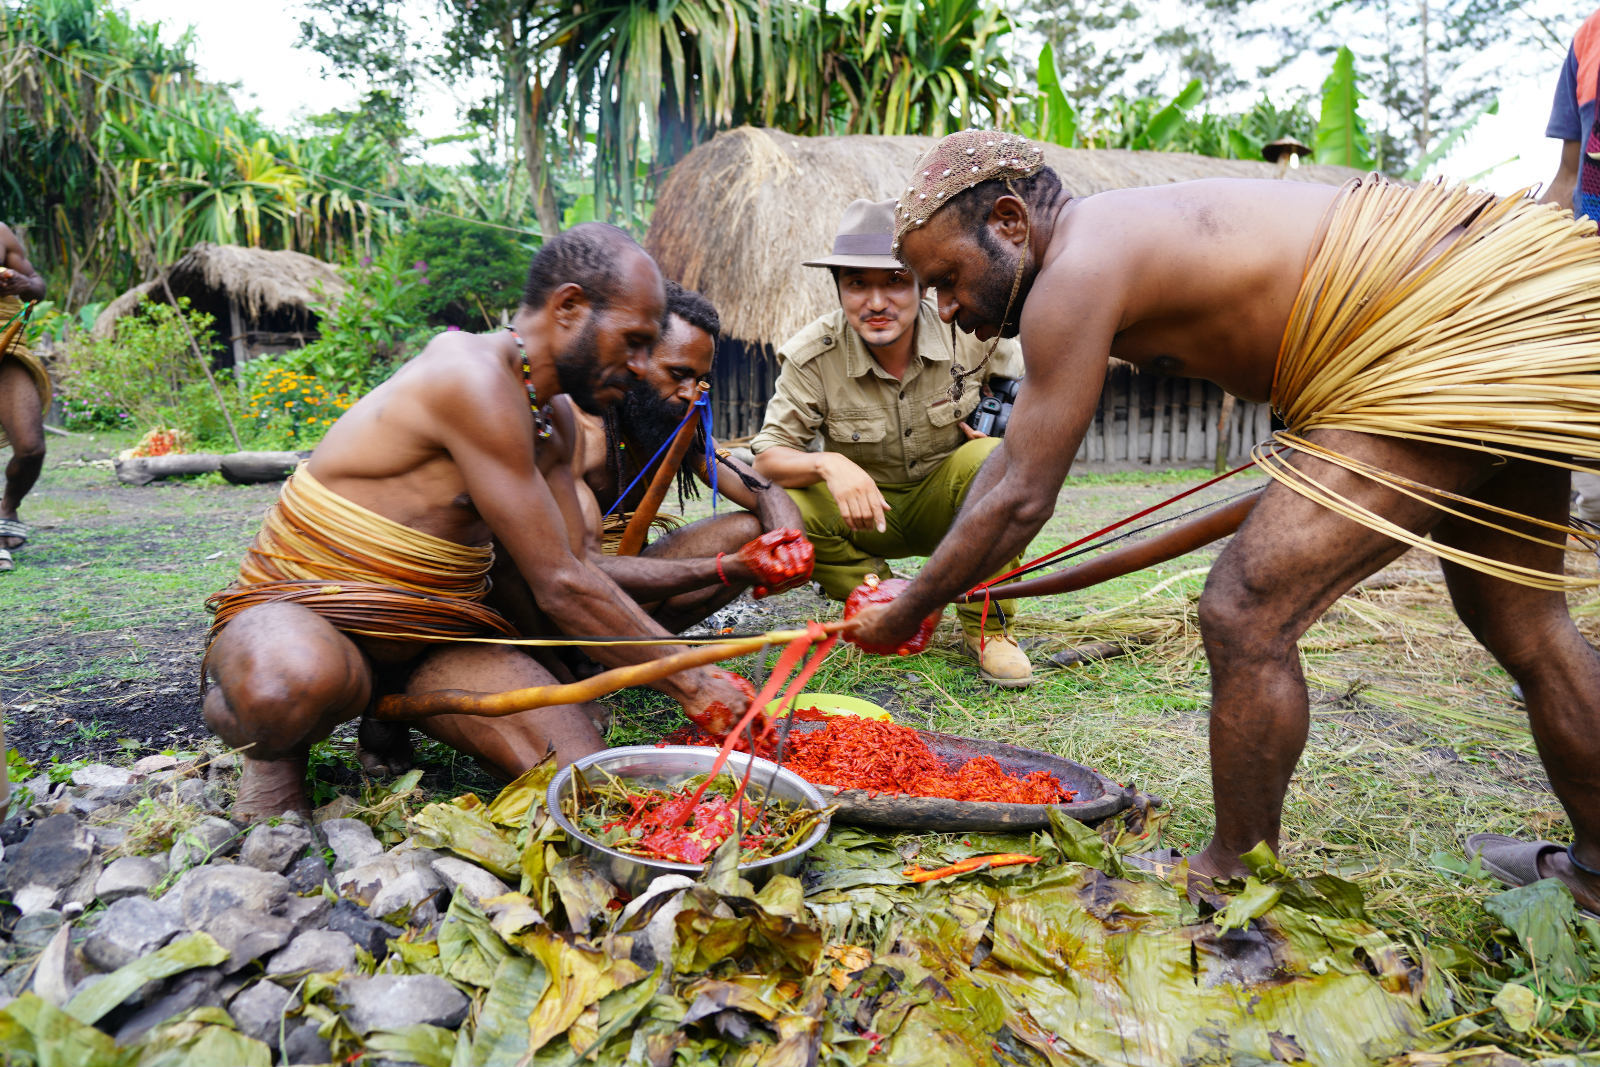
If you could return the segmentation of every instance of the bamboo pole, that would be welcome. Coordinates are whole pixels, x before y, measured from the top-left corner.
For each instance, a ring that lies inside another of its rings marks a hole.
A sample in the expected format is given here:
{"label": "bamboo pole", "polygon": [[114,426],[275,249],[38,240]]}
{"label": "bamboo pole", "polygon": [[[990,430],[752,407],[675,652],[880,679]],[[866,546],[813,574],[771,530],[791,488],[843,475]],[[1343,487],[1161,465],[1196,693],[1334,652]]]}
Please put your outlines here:
{"label": "bamboo pole", "polygon": [[[499,717],[533,709],[591,701],[622,689],[651,684],[679,672],[750,654],[768,646],[807,636],[807,629],[772,632],[709,646],[700,646],[641,663],[614,668],[578,682],[531,687],[497,693],[479,693],[460,690],[440,690],[411,694],[394,694],[379,699],[372,717],[387,721],[406,721],[442,714],[459,714],[480,717]],[[843,619],[821,624],[823,633],[840,633],[848,624]]]}
{"label": "bamboo pole", "polygon": [[[683,459],[693,440],[697,421],[692,406],[689,414],[677,430],[668,451],[654,475],[640,504],[631,517],[619,542],[617,554],[621,556],[636,556],[643,548],[648,531],[681,465]],[[702,382],[699,396],[705,393],[706,387]]]}
{"label": "bamboo pole", "polygon": [[[992,587],[988,594],[994,600],[1047,595],[1078,590],[1158,564],[1187,553],[1235,532],[1249,514],[1261,494],[1257,491],[1214,511],[1144,540],[1104,554],[1088,562],[1048,575]],[[982,594],[976,594],[971,600],[982,601]],[[956,602],[964,602],[968,597],[964,596]]]}

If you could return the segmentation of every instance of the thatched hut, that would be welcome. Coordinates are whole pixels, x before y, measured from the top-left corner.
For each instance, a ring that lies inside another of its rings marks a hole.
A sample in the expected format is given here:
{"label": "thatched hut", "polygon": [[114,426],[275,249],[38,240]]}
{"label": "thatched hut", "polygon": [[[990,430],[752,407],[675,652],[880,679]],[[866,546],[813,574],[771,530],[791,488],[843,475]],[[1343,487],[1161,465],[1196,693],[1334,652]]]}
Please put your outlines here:
{"label": "thatched hut", "polygon": [[[318,336],[314,305],[343,293],[349,287],[329,263],[295,251],[263,249],[201,242],[164,271],[174,297],[187,298],[193,308],[213,316],[217,366],[234,366],[256,356],[301,347]],[[146,299],[166,301],[166,289],[159,276],[125,292],[109,304],[96,319],[90,334],[99,339],[114,335],[117,321],[135,310]]]}
{"label": "thatched hut", "polygon": [[[719,351],[715,387],[718,434],[729,439],[752,434],[759,426],[777,369],[770,353],[801,327],[838,304],[827,272],[802,267],[802,261],[828,251],[842,210],[856,198],[885,199],[897,195],[919,156],[936,142],[934,138],[913,136],[801,137],[770,129],[743,127],[722,133],[697,148],[676,165],[661,188],[645,244],[666,275],[710,298],[719,310],[728,340]],[[1157,463],[1202,459],[1214,454],[1221,392],[1206,384],[1136,378],[1124,366],[1109,377],[1101,412],[1112,415],[1112,425],[1092,429],[1080,459]],[[1313,165],[1294,167],[1176,153],[1068,149],[1045,145],[1046,160],[1075,194],[1212,177],[1244,177],[1339,183],[1359,173],[1345,168]],[[1266,415],[1245,404],[1232,422],[1231,435],[1239,439],[1229,452],[1243,451],[1265,426]],[[1201,422],[1211,427],[1208,447]]]}

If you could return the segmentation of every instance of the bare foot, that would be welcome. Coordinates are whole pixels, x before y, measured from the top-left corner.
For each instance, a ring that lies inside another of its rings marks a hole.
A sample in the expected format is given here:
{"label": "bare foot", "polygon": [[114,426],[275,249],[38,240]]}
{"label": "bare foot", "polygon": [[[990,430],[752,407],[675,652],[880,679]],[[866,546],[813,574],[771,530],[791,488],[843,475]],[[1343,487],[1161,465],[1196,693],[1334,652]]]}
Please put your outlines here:
{"label": "bare foot", "polygon": [[1595,885],[1595,880],[1574,869],[1570,859],[1564,851],[1543,853],[1537,860],[1537,870],[1541,877],[1558,879],[1571,891],[1579,908],[1600,915],[1600,885]]}
{"label": "bare foot", "polygon": [[270,761],[251,759],[247,755],[244,759],[233,814],[237,821],[256,822],[280,816],[286,811],[293,811],[309,816],[311,808],[304,789],[307,761],[304,756]]}
{"label": "bare foot", "polygon": [[363,717],[358,726],[356,757],[367,774],[377,777],[389,777],[404,774],[413,767],[414,757],[410,726],[405,723],[384,722]]}

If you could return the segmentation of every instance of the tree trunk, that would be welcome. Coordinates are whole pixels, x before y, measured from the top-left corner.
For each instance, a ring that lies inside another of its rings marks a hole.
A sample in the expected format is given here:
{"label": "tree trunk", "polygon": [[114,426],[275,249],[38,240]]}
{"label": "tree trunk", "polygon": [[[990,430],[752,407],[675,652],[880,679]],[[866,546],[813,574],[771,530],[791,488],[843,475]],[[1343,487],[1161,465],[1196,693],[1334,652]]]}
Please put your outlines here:
{"label": "tree trunk", "polygon": [[541,100],[546,87],[531,84],[527,58],[522,41],[513,24],[508,22],[501,29],[501,45],[507,88],[515,102],[515,117],[517,136],[522,149],[524,165],[530,180],[530,192],[542,234],[546,237],[554,236],[561,231],[560,214],[545,166],[544,131],[539,127],[533,104],[536,92]]}

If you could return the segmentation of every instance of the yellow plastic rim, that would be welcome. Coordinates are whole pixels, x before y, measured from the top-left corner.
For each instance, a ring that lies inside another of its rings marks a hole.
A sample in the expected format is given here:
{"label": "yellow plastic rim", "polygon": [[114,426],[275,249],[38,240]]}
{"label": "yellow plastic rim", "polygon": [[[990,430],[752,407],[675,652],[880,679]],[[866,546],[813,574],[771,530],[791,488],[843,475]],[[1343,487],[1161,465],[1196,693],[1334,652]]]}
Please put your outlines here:
{"label": "yellow plastic rim", "polygon": [[[803,693],[796,699],[795,708],[813,707],[827,714],[847,714],[880,721],[893,722],[890,713],[879,705],[857,697],[837,694]],[[781,700],[773,700],[767,705],[766,712],[776,716],[780,711]]]}

